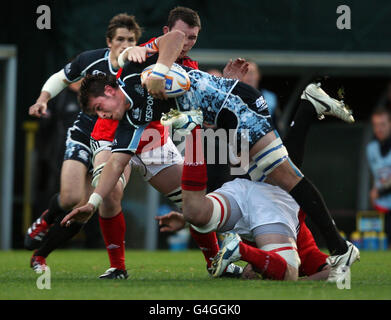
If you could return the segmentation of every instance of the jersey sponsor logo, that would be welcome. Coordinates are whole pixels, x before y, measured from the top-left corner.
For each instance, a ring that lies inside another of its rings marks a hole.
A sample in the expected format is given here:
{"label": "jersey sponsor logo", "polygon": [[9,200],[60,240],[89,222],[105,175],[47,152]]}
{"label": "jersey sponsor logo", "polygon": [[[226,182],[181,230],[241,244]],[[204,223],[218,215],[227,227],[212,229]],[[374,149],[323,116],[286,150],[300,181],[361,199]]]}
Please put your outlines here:
{"label": "jersey sponsor logo", "polygon": [[154,101],[152,96],[148,95],[147,100],[147,104],[145,118],[146,121],[152,121],[153,115],[153,107]]}
{"label": "jersey sponsor logo", "polygon": [[257,108],[259,108],[259,111],[263,111],[263,110],[267,109],[267,104],[263,96],[261,96],[256,100],[255,104],[256,103]]}
{"label": "jersey sponsor logo", "polygon": [[106,73],[99,70],[93,70],[92,73],[92,75],[98,75],[99,74],[106,75]]}

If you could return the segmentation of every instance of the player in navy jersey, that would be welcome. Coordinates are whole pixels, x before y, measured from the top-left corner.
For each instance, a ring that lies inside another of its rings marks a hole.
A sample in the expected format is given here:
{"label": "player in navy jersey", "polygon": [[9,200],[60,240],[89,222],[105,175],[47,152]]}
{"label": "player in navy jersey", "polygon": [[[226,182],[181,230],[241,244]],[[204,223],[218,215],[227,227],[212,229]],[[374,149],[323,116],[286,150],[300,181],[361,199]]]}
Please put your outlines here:
{"label": "player in navy jersey", "polygon": [[[145,64],[128,63],[125,67],[118,84],[108,77],[99,76],[84,78],[81,91],[81,104],[92,114],[96,113],[103,118],[121,119],[125,116],[132,127],[129,134],[133,139],[129,151],[137,144],[138,137],[149,118],[154,119],[171,108],[183,110],[189,110],[193,108],[201,108],[204,116],[200,123],[195,115],[195,122],[199,124],[204,120],[209,123],[214,123],[225,129],[236,129],[238,138],[245,129],[249,130],[250,163],[249,174],[254,181],[267,180],[287,191],[320,228],[332,255],[328,258],[331,268],[329,280],[336,281],[339,268],[344,265],[350,266],[359,256],[358,249],[341,237],[319,192],[305,176],[293,165],[281,140],[273,129],[265,102],[260,92],[242,83],[227,79],[213,77],[197,70],[188,71],[191,82],[190,90],[176,99],[167,99],[164,89],[164,76],[182,51],[185,35],[179,31],[172,31],[159,38],[159,58],[150,57]],[[107,194],[114,186],[114,180],[122,169],[122,165],[131,159],[131,155],[122,151],[114,153],[102,174],[105,183],[100,184],[90,198],[88,204],[73,211],[70,215],[90,216],[101,201],[101,197]],[[332,99],[314,83],[308,86],[302,96],[314,105],[319,115],[331,113],[349,122],[354,121],[352,116],[345,108],[342,102]],[[146,90],[142,93],[136,91],[133,86],[140,85],[140,79],[136,74],[141,72],[145,66],[156,63],[152,73],[145,82]],[[208,226],[208,218],[194,215],[188,216],[184,210],[186,220],[198,227]],[[132,112],[132,107],[143,108],[136,118]]]}
{"label": "player in navy jersey", "polygon": [[[82,225],[75,224],[72,229],[66,230],[59,225],[59,221],[67,212],[84,199],[88,197],[92,190],[91,185],[92,151],[90,147],[90,135],[96,121],[97,117],[92,117],[81,112],[74,124],[68,131],[64,160],[61,172],[61,189],[59,194],[54,195],[50,202],[49,207],[33,224],[29,229],[25,237],[25,247],[29,249],[37,249],[34,253],[31,260],[31,267],[38,272],[46,267],[45,259],[52,251],[79,232]],[[55,96],[70,83],[74,82],[87,75],[97,74],[116,75],[118,68],[118,57],[125,48],[136,44],[141,34],[141,30],[134,17],[126,14],[120,14],[112,18],[107,29],[106,37],[108,48],[93,50],[84,52],[58,72],[52,75],[43,86],[41,93],[35,104],[30,107],[29,114],[38,117],[45,116],[48,100]],[[122,198],[123,187],[120,181],[117,186],[109,196],[105,198],[105,205],[101,207],[101,214],[121,211],[120,199]],[[126,168],[122,182],[129,174],[130,169]],[[127,277],[126,271],[124,269],[121,277]],[[44,243],[42,240],[47,232]],[[123,264],[123,261],[118,261],[118,264]]]}

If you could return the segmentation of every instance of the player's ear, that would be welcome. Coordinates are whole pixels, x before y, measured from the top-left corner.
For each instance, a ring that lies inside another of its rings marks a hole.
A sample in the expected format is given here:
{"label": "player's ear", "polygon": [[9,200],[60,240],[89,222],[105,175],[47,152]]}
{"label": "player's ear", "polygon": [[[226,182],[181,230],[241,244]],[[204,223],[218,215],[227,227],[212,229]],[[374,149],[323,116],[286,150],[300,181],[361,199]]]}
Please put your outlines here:
{"label": "player's ear", "polygon": [[111,97],[115,95],[115,88],[113,88],[113,87],[109,85],[105,85],[104,90],[104,94],[107,96]]}
{"label": "player's ear", "polygon": [[111,48],[111,39],[107,37],[106,39],[106,43],[109,48]]}
{"label": "player's ear", "polygon": [[165,34],[169,32],[170,31],[168,26],[164,26],[162,30],[163,30],[163,34]]}

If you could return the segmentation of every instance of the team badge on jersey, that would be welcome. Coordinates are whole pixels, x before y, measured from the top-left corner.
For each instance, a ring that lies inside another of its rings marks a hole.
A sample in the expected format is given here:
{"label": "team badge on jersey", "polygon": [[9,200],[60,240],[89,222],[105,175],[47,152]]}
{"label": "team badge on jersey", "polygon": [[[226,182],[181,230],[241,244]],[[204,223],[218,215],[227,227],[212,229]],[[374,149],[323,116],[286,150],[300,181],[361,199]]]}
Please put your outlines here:
{"label": "team badge on jersey", "polygon": [[263,96],[261,96],[255,101],[256,105],[259,110],[259,111],[263,111],[263,110],[267,109],[267,105],[266,101]]}

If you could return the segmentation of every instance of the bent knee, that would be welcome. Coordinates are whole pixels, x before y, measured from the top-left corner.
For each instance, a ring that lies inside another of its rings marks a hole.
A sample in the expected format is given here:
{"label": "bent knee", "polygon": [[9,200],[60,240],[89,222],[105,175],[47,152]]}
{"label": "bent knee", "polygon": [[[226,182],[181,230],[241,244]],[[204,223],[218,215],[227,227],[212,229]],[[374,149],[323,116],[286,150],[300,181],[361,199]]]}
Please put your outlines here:
{"label": "bent knee", "polygon": [[69,210],[73,208],[77,205],[82,201],[82,193],[76,192],[66,191],[64,191],[60,193],[59,202],[60,202],[60,206],[65,210]]}

